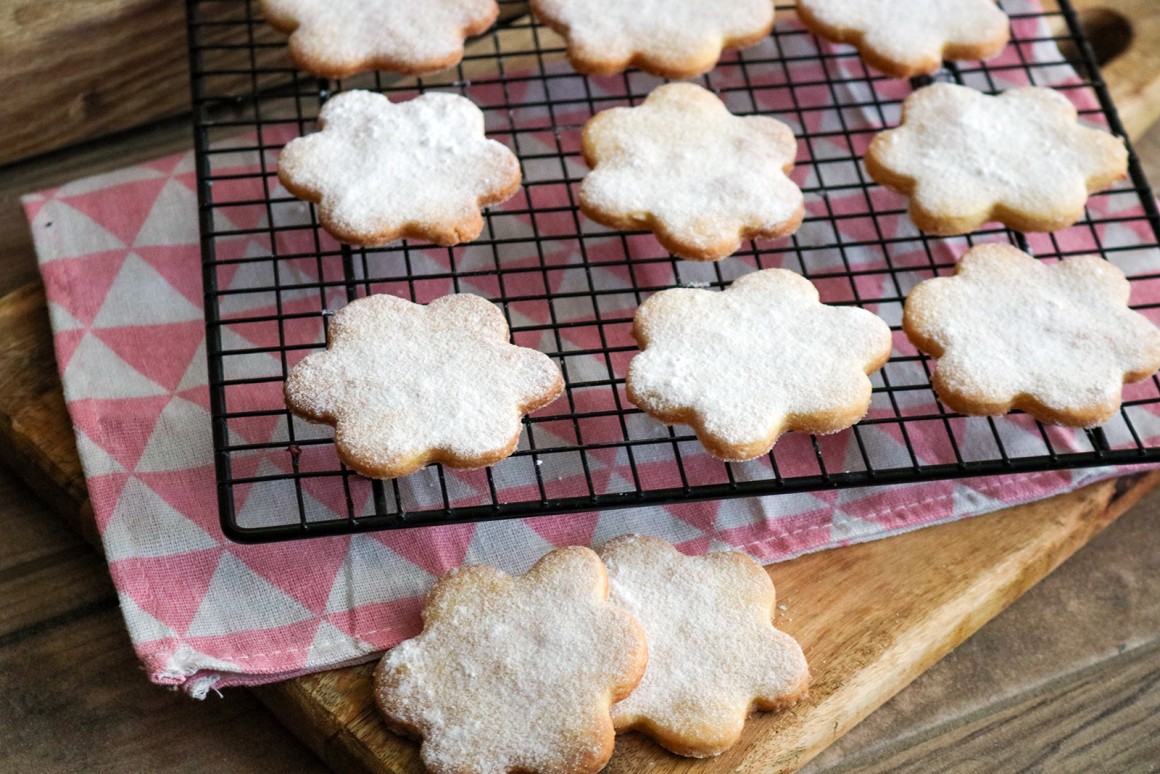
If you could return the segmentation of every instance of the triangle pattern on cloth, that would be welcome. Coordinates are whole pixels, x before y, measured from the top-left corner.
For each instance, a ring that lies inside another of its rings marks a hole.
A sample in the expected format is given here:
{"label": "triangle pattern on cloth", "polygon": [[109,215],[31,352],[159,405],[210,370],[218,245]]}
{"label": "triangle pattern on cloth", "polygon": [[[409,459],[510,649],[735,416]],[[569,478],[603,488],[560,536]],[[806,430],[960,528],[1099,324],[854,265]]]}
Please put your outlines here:
{"label": "triangle pattern on cloth", "polygon": [[234,633],[286,626],[315,618],[312,613],[291,597],[276,587],[227,550],[222,555],[196,615],[185,632],[186,637],[213,637]]}
{"label": "triangle pattern on cloth", "polygon": [[422,528],[418,536],[413,530],[385,531],[373,537],[416,566],[437,577],[449,570],[462,564],[477,525],[473,523],[465,523],[433,527]]}
{"label": "triangle pattern on cloth", "polygon": [[862,455],[862,449],[866,449],[866,455],[877,468],[912,465],[907,447],[901,442],[901,437],[895,426],[889,426],[889,432],[878,425],[864,425],[858,427],[857,432],[861,445],[851,436],[851,441],[845,451],[843,462],[843,470],[863,470],[867,467]]}
{"label": "triangle pattern on cloth", "polygon": [[134,475],[152,489],[156,495],[185,516],[207,533],[217,539],[221,537],[216,498],[205,493],[215,491],[216,481],[214,465],[207,466],[174,471],[154,472],[135,471]]}
{"label": "triangle pattern on cloth", "polygon": [[167,394],[160,395],[117,399],[97,399],[77,398],[69,402],[69,411],[75,427],[80,428],[92,438],[101,438],[102,448],[127,470],[134,470],[158,418],[170,399]]}
{"label": "triangle pattern on cloth", "polygon": [[398,598],[425,595],[435,583],[436,577],[368,535],[359,534],[352,537],[347,553],[330,589],[325,609],[327,613],[340,613],[373,604],[388,602]]}
{"label": "triangle pattern on cloth", "polygon": [[55,192],[53,189],[47,189],[41,192],[21,195],[19,199],[26,219],[31,224],[36,218],[41,210]]}
{"label": "triangle pattern on cloth", "polygon": [[[50,300],[50,310],[60,309],[66,311],[77,322],[69,329],[91,325],[127,257],[125,250],[119,250],[54,261],[40,265],[40,269]],[[58,316],[54,314],[52,318],[54,332],[58,334],[63,330],[58,325]]]}
{"label": "triangle pattern on cloth", "polygon": [[777,532],[764,525],[747,528],[743,527],[720,534],[720,538],[728,542],[733,549],[748,554],[763,563],[788,558],[815,551],[832,544],[830,518],[827,512],[823,518],[808,518],[790,517],[791,525],[781,525]]}
{"label": "triangle pattern on cloth", "polygon": [[169,391],[176,389],[205,338],[203,321],[188,321],[150,326],[148,335],[143,335],[141,326],[94,328],[93,332],[124,361]]}
{"label": "triangle pattern on cloth", "polygon": [[77,345],[62,376],[62,382],[66,385],[66,396],[70,403],[84,399],[116,400],[164,395],[167,391],[132,367],[97,337],[87,333]]}
{"label": "triangle pattern on cloth", "polygon": [[176,180],[169,179],[159,191],[143,223],[138,230],[132,243],[136,246],[177,245],[198,244],[200,239],[197,212],[197,198],[194,192]]}
{"label": "triangle pattern on cloth", "polygon": [[125,472],[125,468],[101,446],[90,439],[83,429],[74,426],[74,432],[77,445],[78,455],[82,461],[86,477],[90,478]]}
{"label": "triangle pattern on cloth", "polygon": [[[369,504],[373,494],[372,485],[369,479],[353,475],[348,480],[338,476],[309,476],[302,479],[303,490],[334,513],[352,515],[365,515],[373,512],[373,506]],[[299,432],[295,438],[300,442],[307,437]]]}
{"label": "triangle pattern on cloth", "polygon": [[[268,456],[262,459],[253,475],[258,477],[275,476],[280,478],[252,483],[246,490],[235,491],[235,501],[244,496],[244,502],[236,512],[235,520],[242,528],[253,528],[285,524],[289,514],[299,514],[298,491],[293,480],[284,477],[286,472],[274,465]],[[302,508],[308,521],[329,520],[341,517],[334,509],[314,497],[304,486],[301,490]]]}
{"label": "triangle pattern on cloth", "polygon": [[202,406],[175,395],[161,412],[135,467],[135,472],[157,472],[186,470],[210,465],[214,463],[210,426],[211,416]]}
{"label": "triangle pattern on cloth", "polygon": [[872,535],[877,534],[883,531],[883,527],[871,521],[867,521],[848,514],[839,509],[835,509],[832,514],[831,539],[841,543],[862,540]]}
{"label": "triangle pattern on cloth", "polygon": [[343,632],[328,621],[323,620],[316,631],[302,668],[317,668],[333,667],[338,660],[345,661],[373,653],[380,649],[375,646]]}
{"label": "triangle pattern on cloth", "polygon": [[860,488],[840,490],[836,503],[846,514],[877,523],[885,530],[891,530],[910,525],[925,524],[942,520],[953,513],[952,505],[953,491],[958,483],[953,480],[940,480],[921,484],[907,484],[884,488]]}
{"label": "triangle pattern on cloth", "polygon": [[200,403],[208,409],[208,375],[206,341],[204,337],[189,363],[188,367],[174,391],[180,394],[195,390],[205,390],[205,401],[186,396],[182,396]]}
{"label": "triangle pattern on cloth", "polygon": [[[176,396],[200,406],[208,413],[212,410],[208,384],[206,384],[188,389],[179,389],[175,394]],[[204,352],[202,356],[204,359]]]}
{"label": "triangle pattern on cloth", "polygon": [[337,656],[344,660],[373,653],[379,649],[375,645],[363,641],[342,631],[324,619],[318,628],[309,649],[303,668],[334,666]]}
{"label": "triangle pattern on cloth", "polygon": [[133,640],[136,644],[166,639],[176,638],[176,634],[172,629],[139,606],[131,595],[119,591],[118,597],[121,610]]}
{"label": "triangle pattern on cloth", "polygon": [[714,524],[715,531],[724,532],[741,527],[750,527],[783,517],[829,510],[832,506],[809,493],[796,493],[771,498],[775,504],[774,513],[768,513],[766,509],[767,499],[731,499],[721,503]]}
{"label": "triangle pattern on cloth", "polygon": [[136,254],[131,253],[126,259],[93,322],[93,326],[107,328],[133,326],[150,326],[165,323],[200,321],[204,319],[202,310],[192,304],[181,294],[175,291],[166,279]]}
{"label": "triangle pattern on cloth", "polygon": [[675,517],[663,508],[657,508],[646,515],[640,514],[633,515],[633,511],[609,511],[601,512],[591,539],[592,545],[600,545],[616,537],[636,532],[656,536],[676,545],[703,537],[705,533],[688,522]]}
{"label": "triangle pattern on cloth", "polygon": [[955,485],[952,497],[953,513],[956,517],[961,517],[991,512],[1005,508],[1009,504],[1002,500],[994,498],[977,489],[971,487],[964,483]]}
{"label": "triangle pattern on cloth", "polygon": [[37,251],[38,260],[42,269],[50,261],[87,256],[97,253],[125,249],[125,243],[87,215],[59,200],[49,200],[40,210],[30,224]]}
{"label": "triangle pattern on cloth", "polygon": [[133,254],[142,259],[169,283],[171,287],[185,298],[196,308],[202,309],[204,302],[203,282],[200,271],[192,269],[200,266],[201,257],[199,244],[190,244],[134,247]]}
{"label": "triangle pattern on cloth", "polygon": [[591,513],[569,514],[531,519],[529,525],[532,530],[554,546],[560,547],[570,545],[591,545],[593,534],[598,522],[598,514]]}
{"label": "triangle pattern on cloth", "polygon": [[[312,640],[322,619],[312,617],[291,623],[255,629],[243,629],[238,631],[187,637],[187,642],[201,654],[194,663],[200,672],[211,670],[243,674],[253,676],[264,675],[279,676],[300,670],[308,652],[308,645]],[[220,679],[216,674],[202,674],[192,679],[185,689],[194,697],[201,681],[206,690]],[[228,668],[212,663],[216,662],[237,662]]]}
{"label": "triangle pattern on cloth", "polygon": [[80,330],[62,330],[56,333],[53,338],[53,345],[57,361],[58,369],[66,370],[77,347],[88,332],[82,329]]}
{"label": "triangle pattern on cloth", "polygon": [[707,535],[703,535],[696,538],[678,543],[674,543],[674,547],[682,553],[692,556],[700,556],[712,551],[713,538]]}
{"label": "triangle pattern on cloth", "polygon": [[146,211],[146,202],[153,202],[168,181],[164,178],[153,175],[142,179],[119,182],[110,187],[81,192],[74,195],[67,186],[57,192],[57,199],[67,199],[68,204],[101,224],[125,244],[130,244],[141,227]]}
{"label": "triangle pattern on cloth", "polygon": [[[242,293],[270,287],[276,284],[275,263],[269,258],[270,252],[269,247],[253,239],[246,241],[239,258],[252,258],[265,259],[221,265],[216,268],[216,283],[219,290],[237,291],[238,295],[223,296],[219,301],[224,317],[252,308],[255,304],[252,300],[239,303],[236,299],[240,298]],[[263,303],[269,303],[267,298]]]}
{"label": "triangle pattern on cloth", "polygon": [[400,597],[384,602],[362,606],[349,610],[328,614],[325,619],[340,630],[373,643],[380,649],[392,647],[404,639],[417,635],[422,629],[421,615],[427,595],[420,594],[410,597]]}
{"label": "triangle pattern on cloth", "polygon": [[[91,501],[104,504],[115,503],[120,499],[121,493],[132,474],[124,472],[117,472],[101,474],[89,474],[86,467],[86,485]],[[110,509],[103,507],[104,516],[98,514],[95,520],[99,523],[102,519],[107,521]],[[82,457],[82,466],[87,465],[86,460]]]}
{"label": "triangle pattern on cloth", "polygon": [[[699,533],[708,534],[715,532],[715,526],[722,503],[718,501],[682,503],[668,505],[663,507],[667,515],[678,520],[691,527]],[[674,524],[673,529],[683,529],[678,525]]]}
{"label": "triangle pattern on cloth", "polygon": [[[176,632],[184,631],[198,611],[219,561],[222,549],[214,548],[173,556],[133,558],[110,562],[110,571],[119,592],[132,598],[138,606],[159,622]],[[137,633],[131,631],[135,641]]]}
{"label": "triangle pattern on cloth", "polygon": [[235,546],[232,550],[254,571],[315,613],[320,615],[325,612],[328,600],[329,590],[333,587],[336,576],[346,559],[351,538],[347,536],[336,536],[311,540],[308,561],[297,563],[287,561],[287,547],[282,544]]}
{"label": "triangle pattern on cloth", "polygon": [[58,336],[63,333],[79,332],[86,326],[73,316],[69,311],[59,304],[49,299],[47,303],[53,333]]}
{"label": "triangle pattern on cloth", "polygon": [[489,564],[512,574],[525,572],[539,559],[556,547],[531,529],[523,520],[512,519],[483,524],[477,529],[464,559],[464,564]]}
{"label": "triangle pattern on cloth", "polygon": [[135,557],[160,557],[217,547],[219,543],[196,524],[160,497],[143,482],[131,477],[124,487],[119,500],[107,522],[100,528],[107,556],[112,561]]}

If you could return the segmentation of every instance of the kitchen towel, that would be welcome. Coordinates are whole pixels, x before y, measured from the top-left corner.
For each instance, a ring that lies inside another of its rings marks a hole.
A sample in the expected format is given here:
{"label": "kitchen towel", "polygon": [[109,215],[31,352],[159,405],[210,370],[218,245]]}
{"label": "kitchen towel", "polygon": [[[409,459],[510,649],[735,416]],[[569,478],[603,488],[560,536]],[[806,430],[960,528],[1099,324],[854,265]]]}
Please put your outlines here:
{"label": "kitchen towel", "polygon": [[[95,514],[134,647],[154,682],[181,687],[199,698],[218,686],[261,683],[367,659],[418,631],[422,598],[437,576],[462,563],[482,562],[520,572],[555,545],[596,544],[630,530],[657,535],[692,553],[732,547],[767,562],[975,515],[1067,491],[1116,472],[1107,468],[813,493],[356,535],[260,546],[232,544],[219,531],[211,441],[194,157],[191,151],[74,182],[24,198],[49,302],[58,363]],[[1145,221],[1126,219],[1100,226],[1100,241],[1120,248],[1111,258],[1132,275],[1159,264],[1155,249],[1132,250],[1150,239]],[[995,89],[1026,82],[1019,57],[1059,59],[1052,42],[1006,52],[993,71],[1010,78]],[[276,483],[254,485],[237,500],[242,517],[260,520],[286,496]],[[1043,442],[1033,423],[1004,422],[1004,441],[1013,453]],[[1132,195],[1093,199],[1102,214],[1138,215]],[[263,224],[267,209],[257,204],[224,215],[241,229]],[[255,443],[276,438],[284,424],[253,422],[238,430]],[[1160,421],[1143,409],[1133,416],[1136,431],[1153,443],[1160,437]],[[1082,433],[1052,428],[1056,448],[1091,448]],[[1037,71],[1038,83],[1064,83],[1075,77],[1068,67],[1055,65]],[[818,67],[821,100],[827,99],[821,64],[803,51],[794,52],[794,67]],[[279,471],[279,461],[256,454],[247,463],[257,476]],[[270,345],[226,326],[227,344],[238,347]],[[865,128],[892,117],[843,111],[844,120]],[[843,192],[810,203],[811,212],[841,211]],[[1015,17],[1025,36],[1047,37],[1038,19]],[[240,151],[232,162],[243,172],[255,168],[254,154]],[[830,443],[854,453],[851,432],[827,439]],[[918,436],[910,439],[920,457],[939,455]],[[254,280],[241,270],[230,281],[242,290]],[[239,246],[257,255],[269,247],[256,241]],[[992,438],[986,419],[977,419],[978,426],[981,439]],[[905,82],[879,82],[877,88],[908,90]],[[328,492],[305,490],[325,509]],[[906,455],[902,438],[879,438]],[[812,50],[814,38],[802,35],[795,44]],[[1069,232],[1060,232],[1060,249],[1071,249]],[[1110,437],[1127,432],[1122,423],[1108,427]],[[611,459],[605,475],[626,473]],[[842,228],[871,228],[855,218]],[[836,88],[869,89],[865,81]],[[812,145],[815,154],[827,147],[823,138]],[[1035,10],[1028,2],[1007,6]]]}

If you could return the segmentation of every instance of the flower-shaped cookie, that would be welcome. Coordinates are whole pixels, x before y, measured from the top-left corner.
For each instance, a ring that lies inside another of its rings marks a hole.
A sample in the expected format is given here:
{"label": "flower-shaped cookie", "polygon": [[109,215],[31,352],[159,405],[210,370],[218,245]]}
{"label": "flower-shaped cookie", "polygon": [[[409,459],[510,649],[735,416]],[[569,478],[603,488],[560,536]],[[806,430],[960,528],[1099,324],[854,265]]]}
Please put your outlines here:
{"label": "flower-shaped cookie", "polygon": [[910,216],[923,231],[941,235],[969,233],[991,219],[1021,231],[1050,231],[1065,227],[1081,218],[1089,193],[1109,186],[1127,174],[1127,152],[1122,140],[1105,132],[1079,125],[1075,108],[1064,96],[1045,88],[1027,87],[1010,90],[996,97],[962,86],[939,83],[915,91],[903,103],[901,126],[876,135],[865,156],[866,170],[878,182],[910,197]]}
{"label": "flower-shaped cookie", "polygon": [[872,395],[868,375],[883,366],[891,353],[892,337],[886,322],[860,308],[822,305],[813,284],[790,270],[770,269],[742,276],[723,292],[683,288],[665,290],[649,298],[635,314],[633,334],[643,351],[631,360],[627,382],[628,397],[633,403],[661,421],[691,425],[708,451],[725,460],[747,460],[768,452],[782,432],[834,433],[855,423],[865,415]]}
{"label": "flower-shaped cookie", "polygon": [[904,328],[913,344],[939,360],[931,382],[940,399],[955,411],[971,415],[1000,415],[1018,407],[1042,421],[1076,427],[1091,427],[1105,422],[1119,409],[1123,383],[1144,380],[1160,367],[1160,332],[1147,318],[1127,308],[1130,286],[1120,269],[1095,256],[1078,256],[1053,264],[1043,263],[1009,245],[987,244],[973,248],[962,257],[954,276],[929,279],[916,286],[905,301]]}
{"label": "flower-shaped cookie", "polygon": [[805,215],[801,190],[785,175],[792,169],[797,146],[791,129],[779,121],[763,116],[740,117],[732,115],[717,96],[695,84],[677,83],[657,87],[639,107],[608,109],[591,118],[583,130],[582,149],[591,170],[579,189],[579,204],[588,217],[618,229],[649,228],[674,255],[697,260],[718,260],[736,251],[744,238],[779,238],[796,230]]}
{"label": "flower-shaped cookie", "polygon": [[715,66],[725,48],[743,48],[757,43],[770,33],[774,19],[774,4],[768,0],[675,0],[636,2],[620,0],[531,0],[531,6],[536,18],[566,37],[568,58],[577,71],[590,75],[613,75],[633,66],[667,78],[688,78],[708,72]]}
{"label": "flower-shaped cookie", "polygon": [[833,41],[853,44],[867,64],[893,77],[904,78],[936,72],[944,60],[987,59],[999,54],[1006,46],[1009,39],[1009,20],[992,0],[798,0],[797,9],[800,19],[814,34]]}
{"label": "flower-shaped cookie", "polygon": [[325,104],[319,115],[320,132],[290,141],[279,156],[278,175],[283,185],[296,196],[319,204],[320,223],[338,239],[356,245],[382,245],[399,238],[427,239],[441,245],[453,245],[477,238],[483,227],[481,207],[508,199],[520,185],[520,163],[507,147],[484,136],[484,114],[466,98],[448,93],[427,93],[404,103],[393,104],[383,95],[362,90],[338,94]]}
{"label": "flower-shaped cookie", "polygon": [[644,631],[628,613],[608,602],[608,576],[597,555],[587,548],[571,547],[551,551],[524,575],[514,577],[485,565],[462,567],[443,576],[428,596],[423,611],[424,631],[387,653],[375,672],[375,698],[393,730],[422,738],[421,758],[432,774],[501,774],[508,771],[589,774],[603,767],[611,755],[615,736],[609,707],[637,686],[648,662]]}
{"label": "flower-shaped cookie", "polygon": [[461,468],[475,468],[493,464],[513,453],[521,432],[521,416],[553,401],[564,389],[560,369],[544,353],[509,344],[509,329],[501,310],[479,296],[460,294],[441,297],[424,307],[391,295],[372,295],[350,303],[330,319],[328,350],[306,356],[289,374],[284,390],[289,409],[307,420],[335,425],[335,446],[342,461],[365,476],[381,478],[404,476],[434,461]]}
{"label": "flower-shaped cookie", "polygon": [[365,70],[376,69],[405,74],[421,74],[439,71],[457,64],[463,57],[465,38],[485,31],[495,22],[499,11],[496,0],[308,0],[261,0],[262,12],[271,26],[290,35],[289,44],[291,58],[298,67],[324,77],[343,78]]}
{"label": "flower-shaped cookie", "polygon": [[648,637],[649,659],[643,680],[634,692],[612,708],[617,731],[640,729],[677,754],[698,757],[715,756],[736,743],[748,715],[755,709],[780,709],[797,701],[806,693],[810,674],[801,648],[794,639],[771,624],[776,592],[767,572],[753,560],[737,552],[717,552],[699,557],[685,556],[661,539],[632,535],[608,542],[599,553],[609,572],[612,601],[635,615]]}

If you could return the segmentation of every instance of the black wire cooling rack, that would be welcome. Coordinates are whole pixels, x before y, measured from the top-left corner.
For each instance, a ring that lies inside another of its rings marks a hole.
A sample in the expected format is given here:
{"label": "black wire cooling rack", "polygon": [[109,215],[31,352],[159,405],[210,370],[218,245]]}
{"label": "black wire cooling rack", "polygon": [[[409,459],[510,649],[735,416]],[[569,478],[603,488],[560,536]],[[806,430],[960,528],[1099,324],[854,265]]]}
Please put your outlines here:
{"label": "black wire cooling rack", "polygon": [[[667,427],[636,410],[625,398],[623,379],[635,347],[630,335],[633,310],[652,292],[679,284],[719,288],[754,268],[786,266],[812,279],[827,302],[859,305],[878,313],[898,331],[905,292],[923,278],[952,272],[956,258],[974,242],[1002,240],[1047,259],[1095,251],[1116,262],[1132,277],[1134,298],[1160,297],[1159,213],[1135,155],[1127,182],[1092,198],[1084,221],[1055,234],[1026,236],[997,228],[950,240],[922,236],[907,221],[904,200],[869,181],[858,159],[878,127],[896,123],[902,97],[931,78],[897,82],[866,70],[850,47],[822,45],[780,11],[774,33],[760,46],[727,55],[700,83],[719,93],[736,114],[770,114],[792,125],[801,147],[794,177],[806,192],[807,221],[792,239],[753,244],[715,265],[676,260],[648,234],[609,231],[578,214],[573,196],[585,169],[579,155],[579,134],[585,120],[604,108],[638,103],[662,80],[634,71],[615,77],[585,78],[568,67],[559,37],[529,20],[523,3],[503,2],[500,24],[471,43],[462,65],[431,77],[400,79],[373,73],[341,81],[320,80],[291,67],[283,36],[266,27],[254,0],[188,0],[188,8],[214,442],[222,527],[233,540],[253,542],[426,525],[859,486],[1160,460],[1160,380],[1128,386],[1122,412],[1100,430],[1074,431],[1040,425],[1021,413],[994,419],[960,417],[936,402],[929,383],[931,364],[896,333],[894,357],[875,378],[872,409],[862,424],[831,437],[788,434],[762,460],[730,465],[708,457],[686,427]],[[491,469],[462,472],[435,466],[403,479],[372,483],[340,465],[328,431],[290,416],[282,400],[282,380],[297,359],[324,346],[325,318],[347,301],[374,292],[390,292],[421,302],[459,291],[482,294],[505,309],[517,344],[539,348],[561,363],[568,389],[561,399],[527,419],[517,452]],[[525,185],[514,199],[488,211],[481,239],[449,250],[407,241],[375,250],[341,246],[319,228],[313,207],[287,194],[276,182],[276,154],[287,140],[313,130],[319,108],[330,95],[351,88],[375,89],[402,101],[430,88],[461,92],[484,110],[489,135],[510,146],[521,159]],[[1077,100],[1085,121],[1125,135],[1073,10],[1062,0],[1059,11],[1042,12],[1025,0],[1004,0],[1015,30],[1005,56],[988,63],[949,64],[933,77],[993,92],[1022,83],[1053,86]],[[1076,53],[1075,70],[1061,57],[1059,43]],[[1156,320],[1159,305],[1145,302],[1136,308]]]}

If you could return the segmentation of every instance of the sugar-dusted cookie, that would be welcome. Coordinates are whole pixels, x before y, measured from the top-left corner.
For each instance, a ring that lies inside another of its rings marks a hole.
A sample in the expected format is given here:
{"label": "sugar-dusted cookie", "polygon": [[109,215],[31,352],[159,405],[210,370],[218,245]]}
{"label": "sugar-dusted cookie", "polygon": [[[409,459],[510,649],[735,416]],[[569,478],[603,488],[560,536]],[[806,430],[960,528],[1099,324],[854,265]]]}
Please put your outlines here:
{"label": "sugar-dusted cookie", "polygon": [[955,411],[972,415],[1000,415],[1018,407],[1041,421],[1086,428],[1105,422],[1119,409],[1123,384],[1147,378],[1160,367],[1160,331],[1142,315],[1127,309],[1130,286],[1120,269],[1096,256],[1078,256],[1048,265],[1006,244],[985,244],[969,250],[959,262],[954,276],[929,279],[916,286],[905,301],[904,328],[909,338],[921,350],[939,359],[931,382],[940,399]]}
{"label": "sugar-dusted cookie", "polygon": [[708,72],[715,66],[724,48],[739,49],[758,43],[770,33],[774,19],[774,4],[769,0],[676,0],[633,2],[622,0],[531,0],[531,8],[537,19],[566,37],[568,58],[577,71],[590,75],[612,75],[634,66],[666,78],[688,78]]}
{"label": "sugar-dusted cookie", "polygon": [[484,114],[465,97],[446,93],[427,93],[409,101],[395,104],[379,93],[352,91],[336,95],[325,104],[318,118],[321,131],[288,142],[278,160],[279,181],[295,196],[319,204],[320,223],[339,240],[358,245],[381,245],[400,238],[426,239],[441,245],[452,245],[476,239],[484,226],[480,207],[505,200],[515,193],[521,181],[519,162],[507,147],[484,136]]}
{"label": "sugar-dusted cookie", "polygon": [[461,468],[475,468],[493,464],[513,453],[521,431],[521,416],[553,401],[564,389],[560,368],[543,353],[509,344],[509,329],[500,309],[477,295],[460,294],[441,297],[424,306],[390,295],[372,295],[352,302],[330,318],[328,350],[309,355],[291,370],[284,388],[289,410],[308,420],[334,425],[337,453],[348,466],[369,477],[390,478],[406,475],[434,461]]}
{"label": "sugar-dusted cookie", "polygon": [[814,34],[833,41],[853,44],[865,62],[890,76],[904,78],[936,72],[944,60],[988,59],[1000,53],[1009,41],[1009,19],[992,0],[798,0],[797,11],[800,19]]}
{"label": "sugar-dusted cookie", "polygon": [[453,66],[463,58],[465,38],[482,33],[494,23],[499,11],[496,0],[318,0],[261,0],[261,7],[266,20],[278,30],[290,34],[289,47],[292,60],[298,67],[324,77],[343,78],[365,70],[375,69],[408,74],[432,73]]}
{"label": "sugar-dusted cookie", "polygon": [[632,615],[608,602],[608,575],[596,554],[587,548],[571,547],[551,551],[523,576],[513,576],[483,565],[462,567],[442,577],[428,596],[423,611],[424,631],[386,654],[375,673],[375,699],[393,730],[422,739],[421,758],[432,774],[502,774],[506,772],[550,772],[554,774],[586,774],[600,770],[610,758],[615,740],[610,706],[630,693],[640,680],[648,661],[645,634]]}
{"label": "sugar-dusted cookie", "polygon": [[639,107],[606,109],[588,121],[582,135],[582,151],[592,169],[579,189],[579,204],[587,216],[606,225],[623,229],[646,228],[652,230],[665,247],[680,257],[698,260],[718,260],[736,251],[744,238],[777,238],[794,232],[804,216],[803,196],[799,188],[786,176],[793,166],[797,146],[791,129],[782,122],[765,116],[735,117],[714,94],[695,84],[677,83],[657,87]]}
{"label": "sugar-dusted cookie", "polygon": [[892,336],[885,321],[860,308],[822,305],[817,291],[809,281],[789,270],[769,269],[744,275],[723,292],[685,288],[668,289],[651,296],[635,314],[633,334],[643,351],[631,360],[627,381],[628,400],[661,421],[691,425],[709,453],[726,460],[747,460],[768,452],[782,432],[833,433],[853,425],[866,414],[872,396],[868,375],[881,367],[891,354]]}
{"label": "sugar-dusted cookie", "polygon": [[939,83],[915,91],[903,102],[901,126],[876,135],[865,156],[866,170],[876,181],[910,197],[910,216],[923,231],[941,235],[969,233],[991,219],[1021,231],[1050,231],[1068,226],[1082,217],[1089,193],[1109,186],[1127,174],[1127,151],[1121,138],[1078,124],[1076,108],[1063,96],[1047,88],[1023,87],[993,97],[963,86]]}
{"label": "sugar-dusted cookie", "polygon": [[685,756],[707,757],[719,754],[737,742],[747,717],[755,709],[782,709],[805,695],[810,677],[801,646],[771,624],[776,592],[767,572],[756,562],[739,552],[721,551],[698,557],[685,556],[664,540],[632,534],[607,543],[599,552],[609,572],[612,602],[626,609],[640,622],[648,638],[649,659],[643,680],[633,693],[612,707],[617,731],[639,729],[670,750]]}

